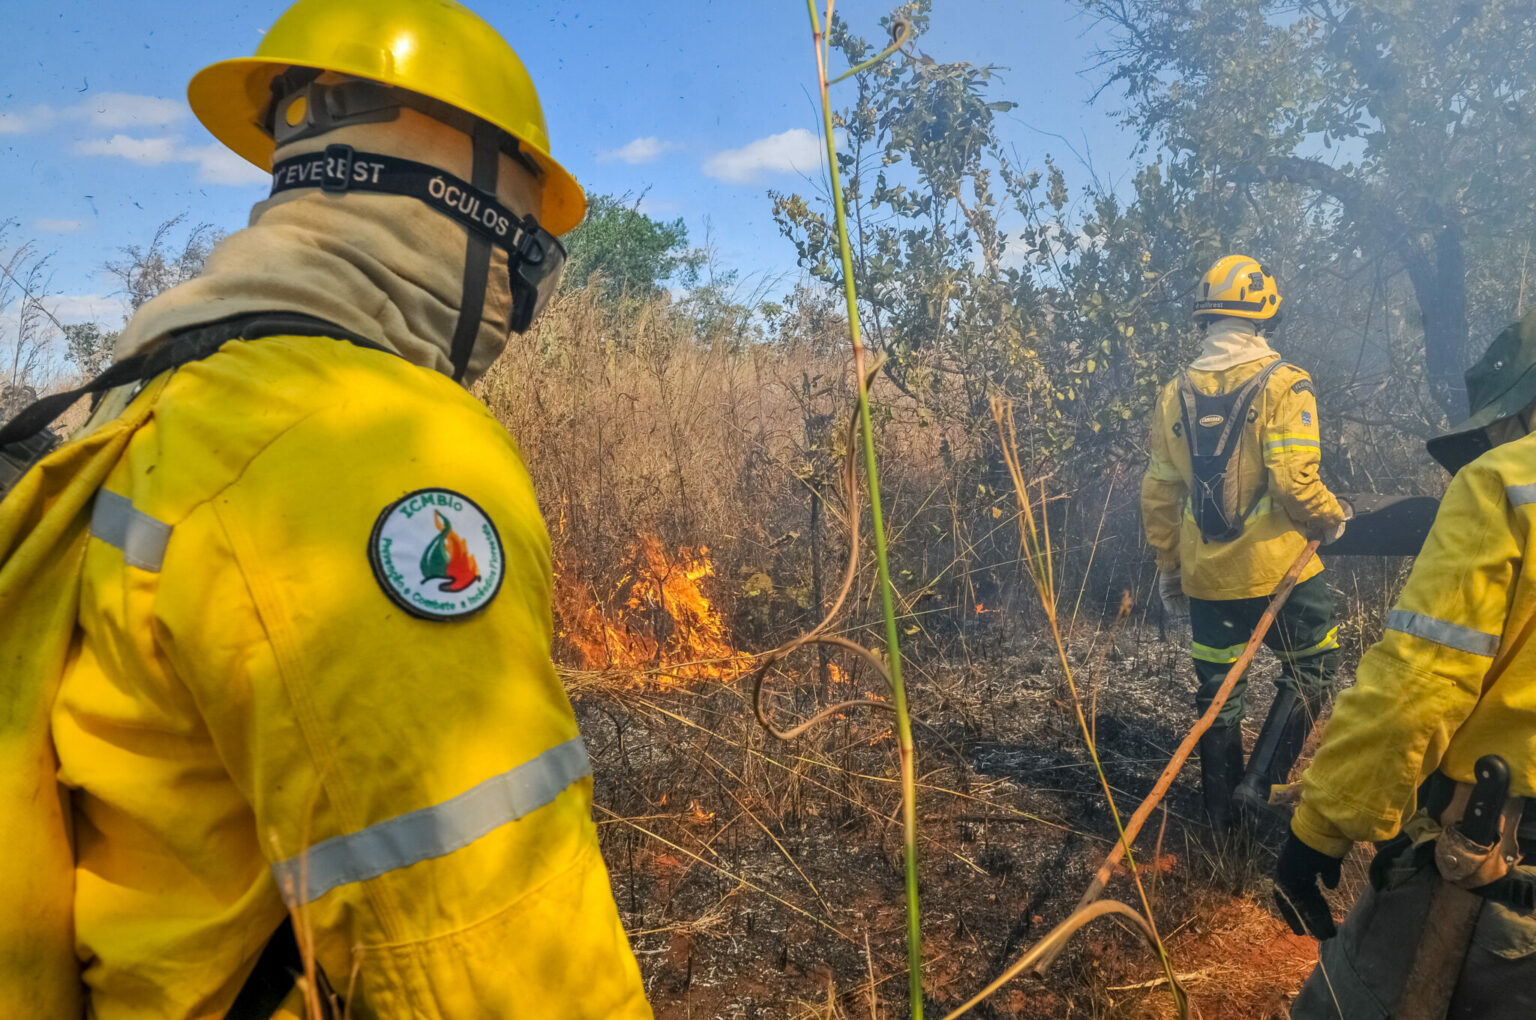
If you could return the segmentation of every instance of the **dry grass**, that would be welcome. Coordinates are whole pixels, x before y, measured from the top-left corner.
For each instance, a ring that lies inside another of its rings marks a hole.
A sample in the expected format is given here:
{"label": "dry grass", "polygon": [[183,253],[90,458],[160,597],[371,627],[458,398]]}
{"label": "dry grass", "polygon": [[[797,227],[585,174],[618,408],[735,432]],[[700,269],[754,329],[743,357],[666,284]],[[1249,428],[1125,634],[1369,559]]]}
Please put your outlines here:
{"label": "dry grass", "polygon": [[[658,1017],[812,1017],[904,1014],[905,993],[898,792],[887,719],[851,717],[787,746],[769,741],[749,722],[748,694],[732,683],[650,688],[622,675],[583,676],[577,706],[596,765],[603,847]],[[953,663],[914,669],[911,679],[919,745],[927,997],[935,1008],[954,1007],[1071,910],[1114,832],[1049,646],[1020,640],[1017,652],[974,665]],[[1261,831],[1244,847],[1214,847],[1200,823],[1193,768],[1174,785],[1166,818],[1155,820],[1139,845],[1148,891],[1172,956],[1203,1018],[1279,1016],[1312,963],[1312,945],[1289,936],[1268,908],[1267,873],[1278,834]],[[1183,650],[1136,626],[1107,642],[1085,627],[1071,642],[1072,657],[1096,674],[1100,755],[1112,787],[1125,798],[1143,794],[1192,719],[1192,681]],[[1080,937],[1043,983],[1021,980],[976,1015],[997,1017],[1171,1017],[1157,969],[1137,940],[1108,926]],[[1276,665],[1264,661],[1252,686],[1249,719],[1261,719]],[[828,698],[860,693],[856,677],[828,692]],[[1130,893],[1123,875],[1111,884],[1112,896]]]}
{"label": "dry grass", "polygon": [[[660,662],[650,670],[568,668],[564,674],[596,765],[600,830],[618,901],[659,1017],[896,1017],[904,1013],[906,989],[896,758],[887,715],[855,711],[789,745],[770,741],[755,727],[743,679],[668,682],[677,671]],[[549,520],[561,582],[557,631],[592,602],[614,614],[633,590],[636,538],[654,533],[667,549],[708,547],[714,574],[699,581],[741,650],[767,649],[820,617],[811,561],[819,550],[827,590],[846,551],[835,471],[851,388],[841,360],[816,343],[701,344],[664,300],[616,309],[580,292],[563,297],[482,383],[482,395],[521,443]],[[926,997],[938,1008],[957,1006],[1072,909],[1115,831],[1034,597],[1023,577],[1006,476],[990,468],[984,432],[881,387],[875,390],[895,583],[900,593],[919,763]],[[1138,544],[1135,465],[1074,465],[1051,484],[1069,494],[1049,507],[1067,646],[1110,788],[1123,803],[1140,800],[1193,720],[1193,681],[1181,635],[1161,635],[1146,606],[1152,571]],[[1191,766],[1137,845],[1150,900],[1176,969],[1204,1018],[1278,1016],[1310,966],[1311,944],[1290,938],[1268,909],[1268,878],[1279,828],[1257,833],[1245,847],[1214,847],[1202,825]],[[1107,924],[1073,943],[1043,983],[1020,980],[975,1013],[982,1017],[1164,1017],[1172,1014],[1143,945]],[[877,679],[852,662],[818,683],[815,655],[805,651],[783,664],[767,685],[774,717],[787,724],[837,700],[878,694]],[[1402,571],[1394,565],[1333,574],[1365,619],[1387,602]],[[1273,661],[1262,659],[1249,684],[1250,741],[1272,692]],[[872,576],[859,577],[849,618],[855,635],[875,619]],[[1130,591],[1132,617],[1112,635],[1108,613]],[[643,620],[663,647],[669,624],[663,612]],[[1351,625],[1343,637],[1357,650],[1370,625]],[[1132,894],[1123,874],[1111,882],[1110,896]],[[566,645],[567,666],[585,667]],[[822,505],[812,529],[812,492]]]}

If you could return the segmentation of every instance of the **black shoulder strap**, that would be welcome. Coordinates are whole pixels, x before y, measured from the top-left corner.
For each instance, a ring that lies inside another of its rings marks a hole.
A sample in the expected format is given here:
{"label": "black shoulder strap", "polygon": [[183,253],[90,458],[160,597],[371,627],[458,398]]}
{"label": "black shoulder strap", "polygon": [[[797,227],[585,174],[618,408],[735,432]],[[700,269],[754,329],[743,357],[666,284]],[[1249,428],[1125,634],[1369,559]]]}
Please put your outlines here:
{"label": "black shoulder strap", "polygon": [[1196,455],[1196,437],[1191,425],[1198,398],[1188,371],[1184,371],[1180,376],[1178,383],[1178,391],[1185,442],[1189,449],[1192,457]]}
{"label": "black shoulder strap", "polygon": [[[1250,409],[1257,398],[1266,388],[1269,380],[1278,369],[1286,363],[1282,360],[1277,360],[1255,375],[1248,385],[1239,401],[1233,417],[1239,428],[1244,427]],[[1267,473],[1261,476],[1263,482],[1256,491],[1252,501],[1242,512],[1244,521],[1255,511],[1267,493]]]}
{"label": "black shoulder strap", "polygon": [[320,318],[292,311],[267,311],[236,315],[179,330],[149,351],[115,363],[84,385],[72,390],[47,396],[31,404],[0,429],[0,448],[39,435],[81,397],[102,394],[120,386],[151,379],[173,368],[208,357],[230,340],[250,340],[269,336],[292,335],[334,338],[372,349],[387,350],[382,345]]}
{"label": "black shoulder strap", "polygon": [[287,914],[264,947],[253,969],[226,1015],[225,1020],[270,1020],[294,986],[297,975],[303,972],[303,963],[290,918]]}
{"label": "black shoulder strap", "polygon": [[[265,945],[254,967],[225,1016],[225,1020],[271,1020],[293,989],[299,976],[306,971],[290,915],[286,914]],[[315,962],[313,972],[316,984],[316,998],[320,1005],[320,1020],[339,1020],[346,1012],[345,1005],[330,984],[323,969]]]}
{"label": "black shoulder strap", "polygon": [[1242,388],[1231,418],[1239,431],[1245,425],[1248,414],[1258,396],[1264,391],[1271,376],[1285,363],[1277,360],[1253,376]]}
{"label": "black shoulder strap", "polygon": [[1191,429],[1191,416],[1198,414],[1202,401],[1209,403],[1232,401],[1229,405],[1223,408],[1224,426],[1216,445],[1207,455],[1218,456],[1230,451],[1235,440],[1240,434],[1253,403],[1266,386],[1271,375],[1284,363],[1277,360],[1244,381],[1236,390],[1212,397],[1205,397],[1196,390],[1187,371],[1179,379],[1179,392],[1185,435],[1193,456],[1201,452],[1195,448],[1196,433]]}
{"label": "black shoulder strap", "polygon": [[[1210,396],[1198,393],[1188,370],[1179,377],[1178,390],[1184,435],[1197,485],[1211,487],[1215,476],[1225,476],[1245,428],[1254,401],[1265,389],[1270,378],[1283,362],[1276,360],[1248,378],[1234,390]],[[1218,415],[1223,426],[1213,439],[1195,427],[1204,415]],[[1234,507],[1239,522],[1245,520],[1256,509],[1267,490],[1267,484],[1261,484],[1248,507]],[[1222,510],[1223,527],[1231,526]],[[1207,534],[1203,522],[1201,534]]]}

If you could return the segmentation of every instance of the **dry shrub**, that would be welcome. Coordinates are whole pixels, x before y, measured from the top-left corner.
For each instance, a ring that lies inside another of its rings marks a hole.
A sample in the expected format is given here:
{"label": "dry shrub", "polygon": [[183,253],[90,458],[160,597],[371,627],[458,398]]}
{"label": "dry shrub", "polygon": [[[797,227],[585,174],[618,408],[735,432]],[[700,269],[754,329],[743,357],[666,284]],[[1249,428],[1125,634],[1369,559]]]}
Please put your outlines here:
{"label": "dry shrub", "polygon": [[[558,600],[575,611],[596,601],[612,619],[630,598],[638,542],[652,534],[669,550],[706,547],[715,575],[704,584],[746,644],[768,643],[811,621],[835,584],[845,557],[846,507],[836,474],[845,451],[844,423],[854,395],[845,358],[835,353],[840,336],[745,342],[729,337],[699,342],[693,321],[664,295],[647,301],[604,300],[596,287],[566,293],[548,309],[533,332],[515,340],[480,385],[480,395],[521,445],[549,525],[561,584],[579,589]],[[1012,556],[986,544],[999,529],[989,508],[994,498],[963,465],[976,460],[975,440],[963,427],[938,425],[936,416],[910,397],[877,383],[877,423],[898,588],[925,632],[935,608],[973,619],[979,596],[974,574]],[[1001,580],[995,576],[984,589],[989,599]],[[579,623],[567,615],[559,622],[569,631]]]}

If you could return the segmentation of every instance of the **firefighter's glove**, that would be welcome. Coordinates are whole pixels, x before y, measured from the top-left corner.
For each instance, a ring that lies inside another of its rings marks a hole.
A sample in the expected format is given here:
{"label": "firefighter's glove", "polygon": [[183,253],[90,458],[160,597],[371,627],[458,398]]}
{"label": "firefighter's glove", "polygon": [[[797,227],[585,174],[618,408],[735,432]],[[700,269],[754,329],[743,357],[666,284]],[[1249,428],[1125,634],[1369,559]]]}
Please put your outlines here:
{"label": "firefighter's glove", "polygon": [[1334,524],[1315,523],[1308,528],[1308,538],[1317,540],[1324,546],[1328,546],[1342,537],[1345,532],[1348,523],[1347,519]]}
{"label": "firefighter's glove", "polygon": [[1348,502],[1340,500],[1340,505],[1344,512],[1344,519],[1335,524],[1315,524],[1309,530],[1309,537],[1318,539],[1323,546],[1327,546],[1337,541],[1345,532],[1348,522],[1353,516],[1353,508]]}
{"label": "firefighter's glove", "polygon": [[1337,888],[1341,875],[1341,859],[1315,850],[1291,832],[1281,851],[1275,869],[1275,899],[1282,917],[1297,935],[1311,934],[1321,940],[1332,938],[1337,931],[1330,907],[1317,884],[1319,879],[1329,889]]}
{"label": "firefighter's glove", "polygon": [[1179,624],[1187,622],[1190,616],[1190,605],[1188,596],[1183,591],[1180,571],[1158,573],[1158,593],[1162,602],[1166,622],[1170,624]]}

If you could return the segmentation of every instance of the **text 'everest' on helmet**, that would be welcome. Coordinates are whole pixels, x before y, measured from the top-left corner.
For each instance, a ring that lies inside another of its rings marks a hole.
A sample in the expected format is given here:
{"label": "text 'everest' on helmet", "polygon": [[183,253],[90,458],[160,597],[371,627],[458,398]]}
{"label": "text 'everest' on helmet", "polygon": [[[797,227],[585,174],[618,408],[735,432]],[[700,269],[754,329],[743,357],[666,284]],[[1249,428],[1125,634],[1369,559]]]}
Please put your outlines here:
{"label": "text 'everest' on helmet", "polygon": [[270,172],[275,142],[263,124],[274,78],[291,68],[302,67],[367,79],[410,91],[465,112],[509,133],[540,172],[543,193],[538,223],[557,236],[579,224],[585,212],[585,195],[573,176],[551,156],[547,127],[538,94],[521,60],[504,38],[478,15],[452,0],[298,0],[267,30],[254,56],[221,61],[199,71],[188,85],[188,99],[194,114],[217,139],[254,165]]}
{"label": "text 'everest' on helmet", "polygon": [[1204,275],[1197,287],[1193,313],[1197,320],[1222,316],[1262,321],[1275,318],[1283,299],[1273,276],[1257,259],[1241,254],[1231,254],[1218,259]]}

